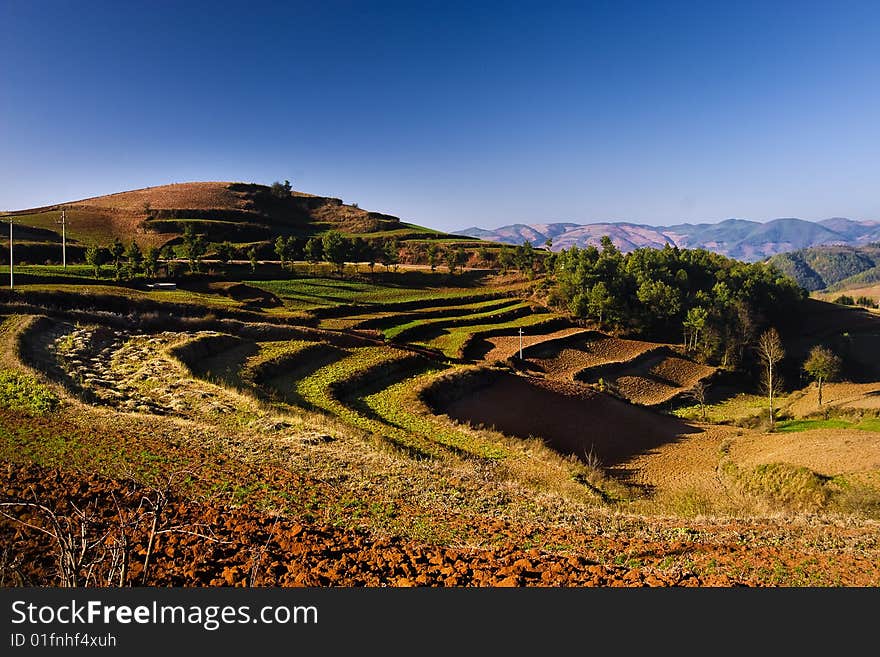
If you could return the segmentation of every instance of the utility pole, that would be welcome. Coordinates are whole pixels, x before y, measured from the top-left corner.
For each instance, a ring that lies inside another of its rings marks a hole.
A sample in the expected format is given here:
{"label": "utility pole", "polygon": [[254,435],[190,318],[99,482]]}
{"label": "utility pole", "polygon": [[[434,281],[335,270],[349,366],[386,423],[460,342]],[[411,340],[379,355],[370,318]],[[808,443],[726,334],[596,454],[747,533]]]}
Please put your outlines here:
{"label": "utility pole", "polygon": [[523,358],[523,329],[519,327],[519,359],[522,360]]}
{"label": "utility pole", "polygon": [[62,209],[60,221],[55,223],[60,223],[62,228],[62,243],[63,265],[64,269],[66,269],[66,216],[65,211],[66,210]]}
{"label": "utility pole", "polygon": [[9,281],[10,290],[14,290],[13,265],[13,222],[11,218],[9,220],[9,261],[10,277]]}

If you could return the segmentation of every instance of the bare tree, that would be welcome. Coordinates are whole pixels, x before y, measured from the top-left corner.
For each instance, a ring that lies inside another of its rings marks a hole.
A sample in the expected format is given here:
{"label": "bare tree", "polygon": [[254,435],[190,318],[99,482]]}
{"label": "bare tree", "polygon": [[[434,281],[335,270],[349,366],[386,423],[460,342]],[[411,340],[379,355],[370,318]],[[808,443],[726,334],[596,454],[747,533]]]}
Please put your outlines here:
{"label": "bare tree", "polygon": [[[186,534],[217,543],[230,542],[218,538],[210,527],[201,523],[172,525],[168,508],[175,479],[189,471],[179,471],[171,474],[166,482],[143,493],[135,508],[121,504],[114,492],[112,500],[116,513],[115,522],[103,519],[98,508],[100,501],[97,497],[81,508],[68,500],[69,514],[60,513],[36,499],[36,493],[33,501],[22,499],[0,499],[0,516],[47,536],[54,545],[58,586],[67,587],[96,586],[132,586],[131,567],[135,546],[141,538],[146,538],[146,546],[143,556],[140,585],[149,585],[151,566],[159,537],[165,534]],[[10,557],[8,549],[0,553],[0,582],[5,582],[6,573],[16,574],[17,565]],[[23,583],[23,578],[18,571],[18,580]]]}
{"label": "bare tree", "polygon": [[693,400],[699,406],[701,414],[701,419],[704,423],[707,419],[706,406],[706,398],[708,387],[703,381],[698,381],[692,388],[685,393],[686,397]]}
{"label": "bare tree", "polygon": [[775,425],[775,417],[773,399],[775,390],[778,386],[778,374],[775,367],[785,356],[785,351],[782,345],[781,339],[776,329],[771,327],[759,337],[757,350],[764,369],[764,380],[769,402],[769,413],[771,430]]}

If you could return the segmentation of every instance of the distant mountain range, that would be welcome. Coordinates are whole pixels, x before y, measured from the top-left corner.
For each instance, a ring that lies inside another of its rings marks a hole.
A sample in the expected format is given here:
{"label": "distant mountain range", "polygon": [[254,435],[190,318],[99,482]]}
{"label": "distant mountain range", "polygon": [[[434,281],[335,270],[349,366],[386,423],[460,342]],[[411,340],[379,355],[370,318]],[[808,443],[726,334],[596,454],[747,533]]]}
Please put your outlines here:
{"label": "distant mountain range", "polygon": [[548,240],[552,240],[552,250],[556,251],[574,246],[598,245],[602,236],[608,235],[619,249],[626,252],[643,247],[661,248],[666,244],[687,248],[702,248],[745,261],[758,261],[774,255],[821,245],[837,245],[862,246],[880,241],[880,222],[835,218],[814,222],[793,218],[780,218],[765,223],[738,219],[729,219],[719,223],[683,224],[667,226],[652,226],[623,222],[595,223],[590,224],[560,223],[513,224],[490,230],[475,227],[456,232],[455,234],[516,245],[528,241],[534,246],[543,246]]}

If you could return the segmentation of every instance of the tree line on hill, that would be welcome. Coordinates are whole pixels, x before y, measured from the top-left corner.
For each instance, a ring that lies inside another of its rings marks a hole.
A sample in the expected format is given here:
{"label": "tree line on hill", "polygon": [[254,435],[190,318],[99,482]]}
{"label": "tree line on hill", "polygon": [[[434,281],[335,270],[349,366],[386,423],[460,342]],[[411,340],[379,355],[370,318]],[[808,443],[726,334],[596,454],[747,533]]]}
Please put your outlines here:
{"label": "tree line on hill", "polygon": [[876,300],[865,295],[854,297],[850,295],[842,294],[834,299],[834,303],[849,306],[859,306],[867,308],[877,308],[878,304]]}
{"label": "tree line on hill", "polygon": [[[347,263],[366,263],[372,273],[378,264],[389,270],[403,262],[429,265],[432,272],[442,265],[452,274],[469,264],[482,263],[489,266],[495,261],[495,256],[483,247],[478,258],[459,245],[442,246],[436,243],[418,243],[402,246],[396,238],[370,240],[359,236],[348,237],[334,230],[305,239],[292,236],[279,236],[270,244],[235,245],[228,241],[211,246],[204,235],[187,226],[178,245],[167,244],[161,248],[153,245],[143,251],[135,239],[126,245],[118,237],[109,245],[92,244],[85,251],[85,262],[93,268],[95,278],[101,278],[105,266],[110,265],[116,280],[131,279],[141,275],[155,277],[161,274],[170,277],[179,274],[183,260],[187,262],[190,273],[202,272],[204,261],[210,257],[225,266],[234,260],[247,260],[254,272],[262,260],[276,258],[283,268],[296,261],[305,261],[314,266],[323,262],[333,265],[338,274],[342,274]],[[502,256],[502,261],[508,266],[513,266],[513,260]]]}
{"label": "tree line on hill", "polygon": [[806,294],[795,282],[765,263],[744,263],[701,249],[691,250],[668,246],[661,249],[642,248],[623,255],[608,237],[602,237],[601,247],[572,248],[548,255],[544,263],[548,273],[545,290],[548,303],[578,318],[593,320],[605,328],[620,330],[657,340],[682,341],[688,351],[706,361],[733,368],[741,365],[749,347],[764,328],[789,322],[797,314]]}

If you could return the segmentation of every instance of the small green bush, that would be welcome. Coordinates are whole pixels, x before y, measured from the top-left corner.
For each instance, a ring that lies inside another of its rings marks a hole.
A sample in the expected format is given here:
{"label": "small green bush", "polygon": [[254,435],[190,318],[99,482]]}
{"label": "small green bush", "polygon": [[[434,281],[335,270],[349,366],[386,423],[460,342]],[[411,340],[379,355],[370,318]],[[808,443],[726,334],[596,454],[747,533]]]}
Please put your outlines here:
{"label": "small green bush", "polygon": [[15,410],[35,414],[43,414],[51,411],[58,405],[59,400],[51,390],[31,376],[10,370],[0,370],[0,405]]}

